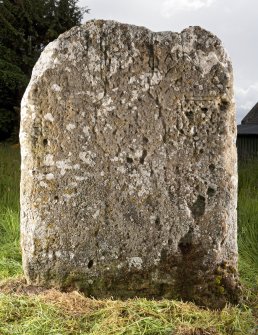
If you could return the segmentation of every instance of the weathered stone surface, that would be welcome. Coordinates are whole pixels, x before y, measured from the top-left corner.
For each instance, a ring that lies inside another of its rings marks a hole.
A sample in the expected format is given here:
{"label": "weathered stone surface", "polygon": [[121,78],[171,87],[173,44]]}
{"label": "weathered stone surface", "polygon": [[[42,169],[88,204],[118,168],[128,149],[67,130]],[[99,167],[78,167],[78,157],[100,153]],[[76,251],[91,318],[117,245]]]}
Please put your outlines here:
{"label": "weathered stone surface", "polygon": [[75,27],[47,46],[36,65],[22,102],[21,141],[22,155],[21,210],[23,265],[28,281],[41,285],[79,288],[89,295],[123,297],[140,296],[190,299],[207,306],[220,307],[227,301],[236,302],[239,290],[237,276],[236,208],[237,188],[234,104],[232,98],[232,71],[231,64],[219,40],[212,34],[198,27],[191,27],[180,33],[164,32],[155,33],[143,28],[110,21],[91,21],[80,27]]}

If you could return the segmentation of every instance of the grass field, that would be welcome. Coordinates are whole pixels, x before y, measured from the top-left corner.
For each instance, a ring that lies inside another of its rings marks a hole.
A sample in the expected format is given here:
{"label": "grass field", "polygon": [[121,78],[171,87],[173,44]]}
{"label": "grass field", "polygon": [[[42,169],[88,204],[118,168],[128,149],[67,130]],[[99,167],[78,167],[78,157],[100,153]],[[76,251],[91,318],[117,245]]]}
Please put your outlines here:
{"label": "grass field", "polygon": [[[100,335],[140,334],[151,335],[240,335],[257,334],[255,328],[255,308],[257,308],[258,266],[258,163],[239,167],[239,205],[238,209],[239,231],[239,251],[240,255],[239,266],[245,299],[243,304],[239,306],[228,306],[222,311],[215,311],[203,310],[190,303],[164,300],[160,301],[150,301],[143,299],[135,299],[122,302],[109,300],[100,301],[86,298],[76,292],[66,293],[50,290],[30,294],[21,288],[25,286],[22,276],[21,259],[19,244],[19,170],[20,161],[18,148],[0,145],[0,278],[1,282],[0,287],[0,335],[75,335],[79,334]],[[20,291],[15,293],[14,289]]]}
{"label": "grass field", "polygon": [[20,161],[19,150],[9,146],[7,147],[0,144],[0,279],[19,274],[21,274],[21,257],[19,245],[19,188],[20,170],[19,172]]}

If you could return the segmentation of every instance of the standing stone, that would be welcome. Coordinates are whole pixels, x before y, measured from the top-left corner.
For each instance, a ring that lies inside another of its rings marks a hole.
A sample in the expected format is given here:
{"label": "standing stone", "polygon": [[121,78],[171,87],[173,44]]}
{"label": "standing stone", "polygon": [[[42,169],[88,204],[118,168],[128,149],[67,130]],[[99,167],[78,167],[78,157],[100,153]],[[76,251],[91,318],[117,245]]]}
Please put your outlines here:
{"label": "standing stone", "polygon": [[28,282],[40,285],[80,289],[90,296],[127,298],[132,296],[178,298],[213,307],[222,307],[227,301],[236,302],[239,292],[236,268],[237,264],[237,238],[236,215],[237,193],[237,163],[235,143],[236,130],[232,86],[232,67],[219,39],[199,27],[191,27],[179,33],[165,32],[154,33],[144,28],[103,20],[88,22],[65,33],[46,47],[34,68],[31,80],[22,101],[21,139],[22,161],[21,198],[21,227],[24,271]]}

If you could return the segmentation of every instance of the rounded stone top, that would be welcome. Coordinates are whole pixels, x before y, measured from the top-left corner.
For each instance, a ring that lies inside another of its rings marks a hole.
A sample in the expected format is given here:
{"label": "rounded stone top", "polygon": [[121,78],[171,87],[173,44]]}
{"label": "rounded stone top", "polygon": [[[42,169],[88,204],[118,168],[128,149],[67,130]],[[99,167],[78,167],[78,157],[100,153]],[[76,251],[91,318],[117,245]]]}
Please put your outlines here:
{"label": "rounded stone top", "polygon": [[[138,43],[149,43],[150,48],[158,48],[158,46],[163,44],[171,49],[171,54],[175,53],[182,54],[187,62],[192,63],[196,68],[196,70],[201,72],[203,76],[209,76],[212,67],[218,64],[224,68],[226,77],[231,76],[232,69],[230,60],[222,45],[220,39],[210,32],[198,26],[191,26],[185,29],[181,33],[167,31],[161,32],[153,32],[147,28],[121,23],[111,20],[91,20],[80,26],[77,26],[62,34],[55,40],[47,45],[43,51],[33,70],[31,80],[23,99],[23,103],[31,86],[49,69],[53,69],[67,63],[76,66],[77,62],[81,60],[83,53],[89,43],[90,40],[95,41],[96,45],[109,40],[112,40],[114,45],[109,51],[112,52],[114,57],[133,41],[132,46]],[[90,50],[93,52],[93,43]]]}

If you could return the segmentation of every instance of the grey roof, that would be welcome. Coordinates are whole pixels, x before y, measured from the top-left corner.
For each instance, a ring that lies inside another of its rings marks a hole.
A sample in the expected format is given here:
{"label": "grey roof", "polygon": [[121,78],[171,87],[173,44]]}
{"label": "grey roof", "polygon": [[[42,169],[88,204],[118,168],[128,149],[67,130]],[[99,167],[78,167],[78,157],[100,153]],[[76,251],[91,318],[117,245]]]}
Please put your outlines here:
{"label": "grey roof", "polygon": [[258,126],[258,101],[256,104],[244,118],[243,118],[241,123],[242,125],[247,124],[257,124]]}
{"label": "grey roof", "polygon": [[240,135],[258,135],[258,123],[256,124],[242,124],[237,126],[237,134]]}

